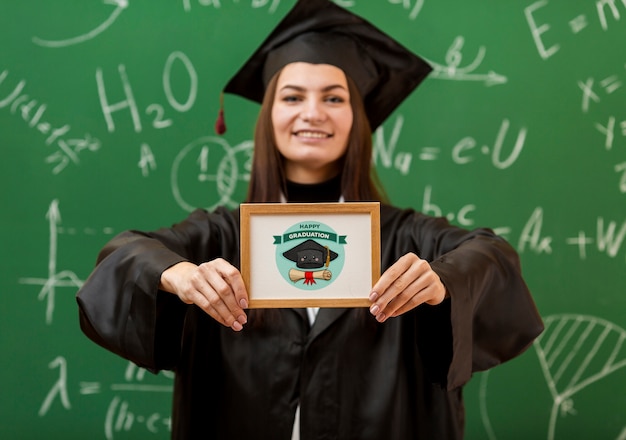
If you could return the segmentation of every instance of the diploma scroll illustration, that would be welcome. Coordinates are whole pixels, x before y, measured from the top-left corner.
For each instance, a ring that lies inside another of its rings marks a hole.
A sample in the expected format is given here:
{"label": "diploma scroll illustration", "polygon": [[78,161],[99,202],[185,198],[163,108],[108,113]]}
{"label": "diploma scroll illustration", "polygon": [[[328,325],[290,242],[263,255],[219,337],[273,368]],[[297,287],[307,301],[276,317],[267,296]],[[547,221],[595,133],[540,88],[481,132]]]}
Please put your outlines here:
{"label": "diploma scroll illustration", "polygon": [[291,281],[295,282],[294,283],[304,279],[306,284],[315,283],[314,279],[320,279],[328,281],[332,278],[332,272],[326,269],[322,270],[314,271],[303,271],[295,269],[290,269],[288,274]]}

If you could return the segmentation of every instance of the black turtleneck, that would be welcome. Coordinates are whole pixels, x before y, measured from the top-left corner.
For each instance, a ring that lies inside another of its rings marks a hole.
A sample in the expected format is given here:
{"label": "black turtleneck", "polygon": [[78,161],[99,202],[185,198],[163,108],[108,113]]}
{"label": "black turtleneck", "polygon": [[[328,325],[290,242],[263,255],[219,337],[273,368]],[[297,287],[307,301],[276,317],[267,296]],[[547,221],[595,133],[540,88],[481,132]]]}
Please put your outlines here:
{"label": "black turtleneck", "polygon": [[287,180],[286,185],[286,197],[289,202],[338,202],[341,196],[341,174],[340,174],[324,182],[312,184],[301,184]]}

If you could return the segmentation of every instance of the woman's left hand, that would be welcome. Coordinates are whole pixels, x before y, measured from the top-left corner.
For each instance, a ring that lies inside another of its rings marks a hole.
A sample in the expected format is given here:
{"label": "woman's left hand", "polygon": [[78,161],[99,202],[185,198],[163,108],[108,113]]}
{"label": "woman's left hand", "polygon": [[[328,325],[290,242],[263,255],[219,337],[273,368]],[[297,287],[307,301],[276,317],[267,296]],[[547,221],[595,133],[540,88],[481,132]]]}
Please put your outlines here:
{"label": "woman's left hand", "polygon": [[398,316],[424,303],[431,305],[440,304],[446,297],[446,289],[439,277],[432,269],[429,263],[413,253],[408,253],[399,259],[384,272],[373,288],[369,297],[373,304],[370,307],[370,313],[376,317],[377,321],[384,322],[387,318]]}

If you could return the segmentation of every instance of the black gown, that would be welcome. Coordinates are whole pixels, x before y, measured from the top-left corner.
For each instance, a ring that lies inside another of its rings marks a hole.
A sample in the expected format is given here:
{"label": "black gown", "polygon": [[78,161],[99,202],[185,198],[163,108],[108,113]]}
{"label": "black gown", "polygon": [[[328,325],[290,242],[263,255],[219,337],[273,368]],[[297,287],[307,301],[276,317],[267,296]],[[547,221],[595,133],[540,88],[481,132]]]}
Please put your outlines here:
{"label": "black gown", "polygon": [[[236,332],[217,323],[195,306],[183,304],[175,295],[157,290],[163,270],[183,260],[199,263],[220,257],[239,266],[239,211],[220,208],[211,213],[198,209],[179,224],[150,233],[128,231],[114,238],[100,253],[97,266],[77,295],[81,328],[88,337],[109,350],[152,371],[175,370],[172,435],[174,439],[221,439],[290,440],[296,408],[300,404],[301,440],[326,439],[380,440],[385,439],[462,439],[464,427],[462,388],[474,372],[490,368],[521,354],[543,330],[543,324],[522,277],[517,254],[507,242],[487,229],[468,231],[450,225],[445,219],[426,216],[418,212],[381,205],[381,261],[383,271],[408,251],[428,260],[447,288],[450,298],[437,306],[423,305],[403,315],[378,324],[366,309],[321,309],[311,328],[305,309],[278,309],[267,312],[263,320],[256,319],[252,310],[242,332]],[[311,199],[306,189],[291,185],[290,201]]]}

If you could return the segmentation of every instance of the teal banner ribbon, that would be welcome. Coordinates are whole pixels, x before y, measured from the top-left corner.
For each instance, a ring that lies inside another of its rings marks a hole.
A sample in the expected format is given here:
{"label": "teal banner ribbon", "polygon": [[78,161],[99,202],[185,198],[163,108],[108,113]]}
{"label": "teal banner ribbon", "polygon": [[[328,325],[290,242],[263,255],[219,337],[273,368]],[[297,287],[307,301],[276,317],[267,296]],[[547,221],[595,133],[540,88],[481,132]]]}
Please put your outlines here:
{"label": "teal banner ribbon", "polygon": [[335,233],[317,230],[301,230],[293,232],[282,234],[284,235],[273,236],[275,245],[285,243],[289,241],[301,239],[321,239],[335,242],[339,244],[347,244],[346,239],[347,235],[339,235]]}

